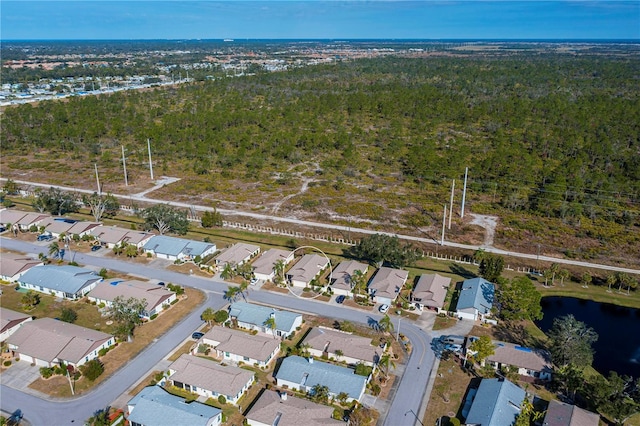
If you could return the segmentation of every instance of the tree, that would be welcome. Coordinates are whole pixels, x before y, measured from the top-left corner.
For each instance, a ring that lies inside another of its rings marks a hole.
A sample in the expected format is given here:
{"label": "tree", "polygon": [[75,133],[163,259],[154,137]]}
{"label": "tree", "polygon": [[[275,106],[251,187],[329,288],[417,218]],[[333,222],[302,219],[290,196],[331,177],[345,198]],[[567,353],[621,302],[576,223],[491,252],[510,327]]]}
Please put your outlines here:
{"label": "tree", "polygon": [[138,247],[136,245],[132,244],[126,244],[123,248],[124,253],[126,257],[131,258],[137,257],[139,253],[138,251]]}
{"label": "tree", "polygon": [[235,302],[241,290],[237,287],[232,286],[228,286],[228,288],[225,292],[223,297],[231,302]]}
{"label": "tree", "polygon": [[145,222],[145,229],[148,230],[156,229],[162,235],[168,232],[173,232],[182,235],[187,233],[189,223],[187,217],[186,211],[182,211],[172,207],[167,204],[157,204],[141,211],[141,215]]}
{"label": "tree", "polygon": [[231,263],[227,262],[224,267],[221,273],[220,272],[220,277],[225,280],[230,279],[232,279],[236,274],[235,268],[234,267]]}
{"label": "tree", "polygon": [[474,359],[479,363],[481,363],[489,356],[495,353],[495,349],[492,341],[489,336],[485,335],[475,340],[469,345],[469,349],[473,354]]}
{"label": "tree", "polygon": [[385,314],[378,322],[378,330],[383,333],[385,333],[390,332],[394,330],[394,326],[388,314]]}
{"label": "tree", "polygon": [[593,277],[588,272],[584,272],[581,278],[581,283],[582,287],[587,288],[592,283]]}
{"label": "tree", "polygon": [[555,283],[555,279],[557,274],[559,270],[559,265],[556,263],[552,263],[549,269],[551,273],[551,278],[552,284],[554,287]]}
{"label": "tree", "polygon": [[569,278],[570,274],[568,270],[564,269],[560,269],[557,273],[557,276],[560,278],[561,282],[561,286],[564,286],[564,280],[568,278]]}
{"label": "tree", "polygon": [[49,256],[54,257],[54,258],[59,256],[60,252],[60,248],[58,242],[54,241],[47,247],[49,248],[48,252]]}
{"label": "tree", "polygon": [[350,249],[350,254],[357,258],[368,261],[373,264],[377,264],[386,263],[392,267],[400,268],[412,264],[421,257],[416,250],[407,244],[401,245],[398,237],[381,234],[374,234],[362,238],[357,245]]}
{"label": "tree", "polygon": [[4,192],[8,195],[18,195],[20,191],[20,187],[19,186],[15,181],[11,179],[7,179],[7,180],[2,188]]}
{"label": "tree", "polygon": [[98,377],[104,372],[104,366],[99,359],[94,359],[87,362],[79,367],[84,377],[91,381],[93,381]]}
{"label": "tree", "polygon": [[572,365],[566,365],[556,369],[553,376],[553,380],[557,383],[559,387],[565,394],[569,398],[573,401],[575,398],[577,392],[582,388],[584,381],[584,375],[582,370]]}
{"label": "tree", "polygon": [[112,217],[116,215],[120,207],[120,206],[116,198],[111,194],[103,195],[95,192],[91,195],[85,195],[83,198],[83,203],[90,208],[91,212],[96,222],[99,222],[103,216]]}
{"label": "tree", "polygon": [[226,322],[229,317],[229,315],[227,311],[225,310],[220,310],[215,313],[214,321],[220,324],[221,324]]}
{"label": "tree", "polygon": [[396,367],[395,363],[391,357],[389,353],[385,353],[380,359],[378,363],[378,364],[381,368],[386,379],[387,377],[388,379],[388,375],[390,368],[394,368]]}
{"label": "tree", "polygon": [[210,307],[208,307],[202,312],[201,317],[202,320],[205,321],[211,326],[213,321],[215,321],[215,316],[216,314],[214,310]]}
{"label": "tree", "polygon": [[47,211],[52,214],[60,216],[70,212],[77,212],[79,209],[79,205],[74,194],[64,192],[57,188],[50,187],[48,191],[37,190],[32,205],[37,211],[42,212]]}
{"label": "tree", "polygon": [[279,285],[284,281],[284,277],[285,265],[284,261],[280,259],[275,262],[273,270],[274,272],[274,284]]}
{"label": "tree", "polygon": [[73,323],[76,321],[78,316],[76,311],[75,310],[71,308],[63,307],[61,311],[60,318],[60,320],[65,321],[63,322]]}
{"label": "tree", "polygon": [[366,283],[365,281],[366,277],[363,272],[359,270],[355,270],[351,276],[351,283],[353,296],[355,301],[357,302],[357,296],[363,293],[365,289]]}
{"label": "tree", "polygon": [[635,385],[631,376],[621,376],[611,370],[607,378],[600,375],[593,376],[589,384],[587,393],[594,403],[599,411],[603,413],[617,424],[621,424],[623,419],[636,411],[640,408],[638,402],[633,400],[630,395],[637,383]]}
{"label": "tree", "polygon": [[348,393],[344,392],[340,392],[337,396],[337,398],[336,399],[341,403],[339,404],[345,405],[349,397]]}
{"label": "tree", "polygon": [[350,412],[349,417],[349,426],[366,426],[372,423],[373,414],[372,410],[363,406],[357,406]]}
{"label": "tree", "polygon": [[608,292],[611,292],[611,286],[616,284],[617,282],[617,278],[616,274],[612,274],[614,273],[610,274],[606,277],[606,282],[608,286]]}
{"label": "tree", "polygon": [[312,387],[311,392],[310,390],[310,395],[314,401],[322,403],[327,403],[329,398],[329,388],[326,386],[318,383]]}
{"label": "tree", "polygon": [[21,302],[24,310],[31,310],[35,308],[39,304],[40,300],[40,295],[33,290],[29,290],[21,297]]}
{"label": "tree", "polygon": [[146,308],[146,299],[139,299],[132,297],[125,299],[121,296],[116,296],[113,301],[110,310],[110,318],[116,323],[115,332],[116,336],[123,340],[126,339],[131,340],[129,339],[133,336],[134,328],[142,323],[142,316]]}
{"label": "tree", "polygon": [[202,216],[201,221],[201,225],[205,228],[211,228],[215,226],[222,226],[223,222],[223,218],[221,214],[220,214],[215,207],[213,211],[205,211]]}
{"label": "tree", "polygon": [[504,268],[504,260],[501,256],[484,253],[481,259],[479,267],[479,274],[485,279],[490,282],[496,282],[501,275]]}
{"label": "tree", "polygon": [[271,330],[272,333],[275,340],[276,334],[276,330],[277,326],[275,316],[273,313],[266,321],[265,319],[264,325]]}
{"label": "tree", "polygon": [[517,321],[527,319],[533,321],[542,319],[543,314],[541,304],[541,295],[531,280],[525,276],[521,276],[505,282],[499,287],[498,296],[498,300],[500,308],[500,316],[504,319],[510,321]]}
{"label": "tree", "polygon": [[549,347],[554,364],[560,367],[571,365],[581,368],[592,365],[593,357],[593,352],[592,345],[598,338],[598,334],[584,323],[579,321],[572,315],[568,315],[554,319],[552,327],[548,332],[549,342]]}
{"label": "tree", "polygon": [[110,426],[111,424],[109,417],[110,407],[109,407],[95,411],[93,415],[85,422],[85,426]]}
{"label": "tree", "polygon": [[342,350],[338,349],[334,351],[334,352],[336,356],[336,358],[339,362],[340,358],[344,355],[344,352]]}

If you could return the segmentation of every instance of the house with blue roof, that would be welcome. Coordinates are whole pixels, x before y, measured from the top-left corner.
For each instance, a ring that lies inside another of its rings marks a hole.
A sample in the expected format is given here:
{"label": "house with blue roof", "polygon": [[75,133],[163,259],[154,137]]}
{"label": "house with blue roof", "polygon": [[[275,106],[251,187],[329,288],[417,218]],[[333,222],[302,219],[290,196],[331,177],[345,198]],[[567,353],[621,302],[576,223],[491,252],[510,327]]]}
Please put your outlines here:
{"label": "house with blue roof", "polygon": [[131,426],[187,425],[194,426],[219,426],[222,421],[222,411],[217,408],[194,401],[187,404],[184,398],[170,394],[159,386],[147,386],[127,403],[128,411],[128,420]]}
{"label": "house with blue roof", "polygon": [[521,406],[526,396],[525,391],[506,379],[483,379],[481,382],[466,418],[465,424],[471,426],[489,426],[493,425],[508,426],[514,424],[517,417],[520,413]]}
{"label": "house with blue roof", "polygon": [[[270,307],[252,304],[244,302],[237,302],[230,305],[229,310],[229,316],[232,322],[238,327],[278,336],[285,338],[291,335],[295,332],[296,328],[301,326],[303,318],[301,314],[280,310]],[[273,331],[267,324],[270,318],[274,318],[275,322],[275,328]]]}
{"label": "house with blue roof", "polygon": [[91,270],[79,267],[66,265],[61,266],[47,265],[36,266],[28,270],[18,281],[20,288],[27,290],[32,290],[62,298],[72,300],[76,300],[83,297],[95,287],[98,283],[102,281],[102,277]]}
{"label": "house with blue roof", "polygon": [[350,402],[355,400],[360,401],[364,393],[368,381],[368,377],[356,375],[354,370],[349,368],[318,361],[311,358],[305,358],[298,356],[289,356],[283,360],[275,376],[278,386],[297,390],[303,392],[310,392],[315,385],[322,385],[327,387],[332,398],[336,398],[342,391],[348,395],[347,401]]}
{"label": "house with blue roof", "polygon": [[479,277],[465,280],[462,284],[456,308],[456,312],[458,316],[464,319],[476,320],[481,319],[490,314],[495,298],[495,285],[482,278]]}
{"label": "house with blue roof", "polygon": [[162,235],[158,236],[154,236],[144,244],[143,249],[146,252],[160,258],[174,261],[179,260],[185,261],[192,260],[199,256],[202,258],[216,252],[217,248],[215,244],[184,239]]}

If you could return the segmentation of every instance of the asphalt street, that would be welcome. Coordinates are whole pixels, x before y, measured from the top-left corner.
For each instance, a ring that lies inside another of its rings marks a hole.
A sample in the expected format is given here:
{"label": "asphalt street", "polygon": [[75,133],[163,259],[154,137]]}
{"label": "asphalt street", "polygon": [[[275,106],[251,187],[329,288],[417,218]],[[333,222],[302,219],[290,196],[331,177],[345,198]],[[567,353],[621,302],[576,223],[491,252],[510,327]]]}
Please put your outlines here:
{"label": "asphalt street", "polygon": [[[197,288],[204,291],[207,296],[205,303],[92,391],[80,397],[54,401],[41,399],[6,386],[0,386],[0,405],[3,410],[10,412],[20,409],[25,413],[25,418],[35,425],[54,425],[81,424],[97,410],[108,406],[182,342],[194,330],[203,324],[199,315],[208,305],[218,310],[227,303],[222,297],[229,284],[209,279],[168,271],[115,259],[80,253],[70,253],[79,264],[123,272]],[[436,357],[430,347],[431,335],[408,321],[402,321],[401,332],[412,342],[412,350],[394,398],[384,422],[387,426],[412,425],[418,421],[413,413],[418,413]],[[380,319],[381,315],[318,301],[296,298],[292,295],[260,291],[249,291],[248,301],[271,305],[286,309],[367,324]],[[0,238],[0,247],[34,254],[47,251],[48,247],[6,238]]]}

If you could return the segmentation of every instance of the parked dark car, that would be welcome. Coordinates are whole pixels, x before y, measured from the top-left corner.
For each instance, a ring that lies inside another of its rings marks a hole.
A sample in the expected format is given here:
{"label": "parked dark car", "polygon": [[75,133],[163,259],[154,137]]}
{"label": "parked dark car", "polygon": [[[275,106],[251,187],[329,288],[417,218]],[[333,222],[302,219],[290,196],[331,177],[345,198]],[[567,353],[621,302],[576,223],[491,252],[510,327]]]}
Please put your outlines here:
{"label": "parked dark car", "polygon": [[97,251],[101,249],[101,246],[99,245],[95,245],[91,247],[91,251],[93,252]]}
{"label": "parked dark car", "polygon": [[341,304],[343,303],[346,298],[344,295],[340,295],[336,297],[336,303]]}
{"label": "parked dark car", "polygon": [[191,337],[193,338],[191,339],[197,340],[201,339],[204,335],[204,333],[200,332],[194,332]]}
{"label": "parked dark car", "polygon": [[42,234],[37,237],[37,241],[49,241],[53,239],[53,236],[48,234]]}
{"label": "parked dark car", "polygon": [[165,286],[165,282],[158,282],[157,285],[161,286]]}

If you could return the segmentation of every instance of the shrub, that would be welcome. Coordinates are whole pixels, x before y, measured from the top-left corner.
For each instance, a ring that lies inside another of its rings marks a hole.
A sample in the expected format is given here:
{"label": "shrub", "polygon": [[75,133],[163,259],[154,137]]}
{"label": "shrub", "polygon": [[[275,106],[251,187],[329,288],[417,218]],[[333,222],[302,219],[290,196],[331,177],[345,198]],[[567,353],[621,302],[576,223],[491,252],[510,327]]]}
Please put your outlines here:
{"label": "shrub", "polygon": [[355,368],[355,374],[367,377],[371,374],[373,368],[362,363],[358,363]]}
{"label": "shrub", "polygon": [[221,404],[226,404],[226,398],[222,395],[221,394],[218,398],[218,402]]}
{"label": "shrub", "polygon": [[61,320],[68,323],[74,323],[77,319],[78,316],[75,310],[71,308],[63,307],[61,311],[60,317],[60,321]]}
{"label": "shrub", "polygon": [[381,390],[380,386],[377,384],[375,383],[371,385],[371,392],[373,396],[377,396],[380,394]]}
{"label": "shrub", "polygon": [[105,279],[107,278],[108,272],[106,268],[102,268],[99,272],[98,275]]}
{"label": "shrub", "polygon": [[450,418],[449,419],[448,424],[451,426],[460,426],[461,424],[460,420],[458,418],[454,417]]}
{"label": "shrub", "polygon": [[229,316],[227,311],[225,310],[220,310],[216,312],[214,316],[214,321],[217,323],[223,323],[227,320]]}
{"label": "shrub", "polygon": [[7,367],[11,366],[12,362],[11,360],[7,360],[2,364],[6,367]]}
{"label": "shrub", "polygon": [[103,348],[99,350],[98,355],[101,357],[105,355],[109,352],[110,348]]}
{"label": "shrub", "polygon": [[39,371],[40,371],[41,376],[45,379],[51,378],[50,377],[54,374],[53,369],[46,367],[41,367]]}
{"label": "shrub", "polygon": [[93,381],[98,377],[104,372],[104,367],[101,361],[97,359],[92,359],[94,360],[89,361],[80,367],[82,373],[88,380]]}
{"label": "shrub", "polygon": [[153,320],[157,318],[158,316],[158,314],[153,314],[150,318],[150,320]]}

